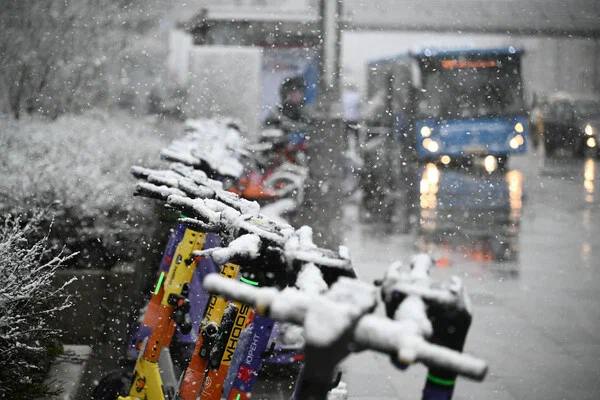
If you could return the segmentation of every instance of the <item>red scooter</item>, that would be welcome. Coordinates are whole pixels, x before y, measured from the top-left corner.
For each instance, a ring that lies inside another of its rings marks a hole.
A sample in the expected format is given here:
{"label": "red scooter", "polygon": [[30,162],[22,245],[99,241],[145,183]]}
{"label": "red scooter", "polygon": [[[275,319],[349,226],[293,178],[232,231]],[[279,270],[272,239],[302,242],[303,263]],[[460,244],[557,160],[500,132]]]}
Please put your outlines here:
{"label": "red scooter", "polygon": [[300,205],[303,201],[304,195],[304,185],[308,175],[308,169],[306,159],[307,140],[305,134],[301,132],[286,133],[278,129],[268,129],[263,132],[258,143],[248,146],[249,153],[244,161],[245,172],[229,190],[240,195],[241,197],[264,204],[284,199],[291,199],[296,206]]}

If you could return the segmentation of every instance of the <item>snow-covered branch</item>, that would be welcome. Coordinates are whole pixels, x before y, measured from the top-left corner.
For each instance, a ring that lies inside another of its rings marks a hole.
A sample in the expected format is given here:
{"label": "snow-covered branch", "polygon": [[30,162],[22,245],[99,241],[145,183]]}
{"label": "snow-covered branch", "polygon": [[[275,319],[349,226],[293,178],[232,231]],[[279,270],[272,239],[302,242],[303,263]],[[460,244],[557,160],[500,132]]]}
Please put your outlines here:
{"label": "snow-covered branch", "polygon": [[76,254],[65,256],[61,251],[50,258],[48,254],[48,235],[43,236],[39,239],[34,239],[39,236],[38,227],[43,212],[37,212],[25,223],[18,217],[6,216],[0,228],[0,295],[0,356],[3,364],[13,368],[2,368],[0,375],[0,398],[12,398],[11,393],[21,384],[31,379],[31,374],[41,368],[41,362],[46,356],[48,345],[57,338],[60,332],[47,326],[46,323],[54,314],[71,306],[71,300],[64,290],[71,280],[57,287],[53,283],[55,273],[63,264]]}

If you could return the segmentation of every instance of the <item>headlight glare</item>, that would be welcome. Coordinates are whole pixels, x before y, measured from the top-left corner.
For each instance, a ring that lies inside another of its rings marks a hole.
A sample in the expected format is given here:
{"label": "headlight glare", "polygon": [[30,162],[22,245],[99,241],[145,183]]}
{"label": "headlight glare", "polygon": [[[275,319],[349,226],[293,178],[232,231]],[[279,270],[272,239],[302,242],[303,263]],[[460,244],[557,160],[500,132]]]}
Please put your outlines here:
{"label": "headlight glare", "polygon": [[594,134],[594,130],[592,126],[590,124],[586,124],[585,128],[584,129],[584,133],[588,136],[592,136]]}
{"label": "headlight glare", "polygon": [[439,143],[429,138],[425,138],[422,143],[423,147],[430,152],[435,153],[439,150]]}
{"label": "headlight glare", "polygon": [[509,146],[513,149],[517,149],[524,144],[524,138],[522,135],[518,134],[517,133],[509,142]]}
{"label": "headlight glare", "polygon": [[496,157],[492,155],[489,155],[485,157],[484,162],[484,167],[487,172],[490,173],[494,172],[497,169],[498,165],[498,161]]}
{"label": "headlight glare", "polygon": [[593,137],[589,137],[586,142],[586,145],[591,148],[597,147],[596,146],[597,144],[595,138]]}
{"label": "headlight glare", "polygon": [[517,122],[514,126],[514,130],[518,133],[523,133],[524,131],[524,127],[522,123],[521,122]]}

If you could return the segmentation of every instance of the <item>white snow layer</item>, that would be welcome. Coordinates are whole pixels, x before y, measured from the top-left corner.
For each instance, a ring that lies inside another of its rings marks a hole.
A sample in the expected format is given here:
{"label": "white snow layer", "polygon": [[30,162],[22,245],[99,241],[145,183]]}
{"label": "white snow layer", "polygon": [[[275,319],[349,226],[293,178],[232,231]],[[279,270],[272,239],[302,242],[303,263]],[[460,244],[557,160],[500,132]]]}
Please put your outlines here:
{"label": "white snow layer", "polygon": [[226,247],[220,247],[199,251],[195,251],[193,255],[200,256],[210,256],[215,263],[221,265],[226,263],[233,258],[237,256],[253,259],[258,257],[261,244],[260,236],[253,234],[247,234],[239,237],[234,240]]}
{"label": "white snow layer", "polygon": [[182,176],[190,179],[199,185],[203,185],[215,190],[223,190],[223,185],[221,181],[215,180],[209,178],[204,171],[196,169],[187,165],[180,163],[171,163],[169,168]]}
{"label": "white snow layer", "polygon": [[191,210],[199,217],[205,222],[217,225],[220,221],[220,213],[214,211],[207,207],[204,200],[200,199],[191,199],[187,197],[183,196],[176,195],[172,195],[167,198],[167,204],[171,205],[176,208],[179,209]]}
{"label": "white snow layer", "polygon": [[183,137],[172,142],[167,149],[161,150],[161,156],[169,160],[177,161],[192,166],[200,166],[203,162],[219,174],[236,178],[240,177],[244,168],[240,161],[241,155],[245,153],[245,143],[238,130],[227,126],[227,121],[221,121],[209,119],[187,120],[186,123],[188,133]]}
{"label": "white snow layer", "polygon": [[401,322],[383,318],[373,315],[366,315],[358,321],[354,337],[357,343],[367,348],[395,355],[401,362],[409,364],[418,361],[434,366],[449,368],[465,375],[477,377],[485,373],[487,366],[484,361],[428,342],[421,337],[411,332],[412,328]]}
{"label": "white snow layer", "polygon": [[347,305],[351,305],[354,310],[358,313],[363,313],[374,308],[377,302],[378,292],[377,288],[374,286],[365,282],[346,277],[340,277],[332,286],[326,294],[327,297],[341,304]]}
{"label": "white snow layer", "polygon": [[312,263],[308,263],[303,266],[298,275],[296,281],[295,285],[302,291],[309,294],[321,294],[327,291],[328,287],[326,283],[323,278],[321,271]]}
{"label": "white snow layer", "polygon": [[159,197],[163,199],[168,199],[169,196],[185,196],[185,193],[180,190],[176,188],[165,186],[160,186],[145,182],[136,182],[136,192],[142,194],[150,194],[155,197]]}
{"label": "white snow layer", "polygon": [[304,226],[295,231],[289,224],[274,220],[260,214],[260,207],[258,203],[241,198],[236,194],[219,189],[203,174],[196,174],[193,168],[180,164],[173,163],[170,170],[152,170],[139,167],[132,168],[132,173],[137,176],[162,185],[158,187],[147,182],[140,182],[138,186],[147,192],[167,199],[167,203],[173,207],[194,214],[204,222],[210,224],[223,226],[229,229],[237,230],[241,229],[258,235],[262,238],[282,245],[286,258],[291,262],[296,260],[308,263],[337,268],[351,269],[347,248],[340,246],[338,254],[331,251],[318,248],[312,241],[312,228]]}
{"label": "white snow layer", "polygon": [[347,385],[344,381],[340,381],[338,385],[330,390],[327,395],[327,400],[347,400],[348,398],[348,394]]}
{"label": "white snow layer", "polygon": [[394,291],[403,293],[408,296],[416,296],[442,304],[461,306],[468,308],[469,302],[460,279],[456,277],[452,277],[450,283],[436,284],[431,282],[428,271],[431,266],[433,261],[429,255],[424,254],[420,254],[413,257],[411,263],[410,271],[399,262],[393,263],[386,272],[383,285],[383,293],[386,301]]}
{"label": "white snow layer", "polygon": [[288,323],[280,323],[279,330],[280,328],[280,334],[279,336],[281,344],[288,347],[297,349],[302,348],[305,344],[304,329],[300,326]]}
{"label": "white snow layer", "polygon": [[260,210],[260,205],[255,201],[250,201],[246,199],[242,198],[238,195],[234,193],[225,190],[221,190],[216,192],[216,199],[220,200],[225,203],[239,210],[242,214],[251,215],[255,216],[259,214]]}
{"label": "white snow layer", "polygon": [[284,243],[284,251],[285,257],[289,260],[300,260],[306,263],[313,263],[317,265],[332,267],[343,269],[351,269],[350,260],[342,257],[332,252],[330,254],[324,249],[319,248],[312,242],[312,228],[306,226],[302,226]]}
{"label": "white snow layer", "polygon": [[377,301],[377,289],[372,285],[353,279],[340,277],[324,296],[316,296],[310,306],[304,321],[305,335],[308,342],[314,345],[325,347],[330,345],[352,326],[359,317],[375,308]]}

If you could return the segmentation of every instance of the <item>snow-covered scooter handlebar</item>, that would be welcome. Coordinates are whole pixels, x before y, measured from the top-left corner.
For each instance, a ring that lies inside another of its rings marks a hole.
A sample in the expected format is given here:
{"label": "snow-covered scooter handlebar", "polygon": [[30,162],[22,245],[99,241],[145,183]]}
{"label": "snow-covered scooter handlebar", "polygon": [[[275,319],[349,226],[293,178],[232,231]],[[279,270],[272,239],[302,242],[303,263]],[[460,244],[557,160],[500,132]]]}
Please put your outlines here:
{"label": "snow-covered scooter handlebar", "polygon": [[[333,301],[325,295],[317,296],[313,294],[308,295],[294,288],[286,288],[282,291],[272,288],[256,288],[212,274],[206,277],[203,284],[206,290],[253,306],[258,312],[280,321],[291,322],[304,327],[307,343],[312,345],[326,347],[336,340],[335,334],[345,331],[339,327],[346,322],[344,315],[352,314],[352,309],[361,308],[360,304],[338,303]],[[369,349],[394,355],[403,363],[420,362],[428,366],[441,367],[453,370],[460,375],[477,380],[483,380],[487,371],[487,365],[483,360],[427,342],[414,328],[412,324],[385,318],[370,314],[372,307],[363,307],[352,328],[352,345],[358,350]],[[339,316],[332,322],[332,332],[323,324],[307,325],[311,313],[321,313],[328,308],[327,314]],[[365,303],[364,299],[357,299],[358,303]],[[310,331],[317,328],[319,332]]]}

